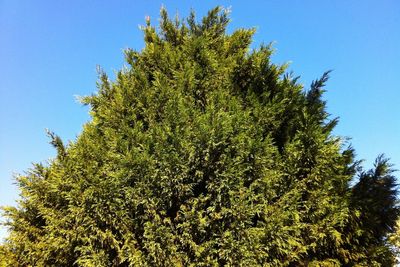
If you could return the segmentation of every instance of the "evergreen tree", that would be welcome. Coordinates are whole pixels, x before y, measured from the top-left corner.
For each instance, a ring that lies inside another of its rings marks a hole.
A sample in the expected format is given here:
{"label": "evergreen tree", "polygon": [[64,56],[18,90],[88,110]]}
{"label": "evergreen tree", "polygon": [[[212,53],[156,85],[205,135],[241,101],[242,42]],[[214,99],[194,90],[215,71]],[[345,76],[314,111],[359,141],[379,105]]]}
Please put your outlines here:
{"label": "evergreen tree", "polygon": [[376,159],[375,168],[366,172],[361,172],[359,176],[359,181],[352,189],[352,198],[351,200],[352,206],[360,212],[360,227],[362,234],[357,241],[365,246],[367,255],[369,262],[378,261],[383,261],[385,266],[389,266],[394,263],[394,256],[389,239],[391,233],[396,233],[396,221],[399,215],[399,209],[397,205],[397,199],[398,191],[396,185],[396,180],[393,174],[393,170],[387,159],[381,155]]}
{"label": "evergreen tree", "polygon": [[22,195],[17,206],[4,209],[10,234],[3,250],[8,253],[12,266],[326,266],[384,265],[392,264],[394,255],[386,237],[393,232],[398,213],[395,179],[386,160],[379,157],[375,171],[361,172],[359,182],[352,188],[350,182],[360,169],[352,148],[347,148],[344,140],[331,134],[338,119],[331,120],[322,97],[330,72],[325,73],[307,90],[286,70],[287,66],[273,64],[270,59],[273,48],[263,45],[254,51],[250,49],[254,29],[239,29],[230,34],[225,32],[229,20],[227,11],[218,7],[213,9],[198,23],[193,12],[186,20],[170,19],[165,9],[161,9],[161,20],[158,30],[148,20],[143,28],[145,45],[142,51],[125,50],[126,60],[129,65],[117,73],[115,81],[110,81],[106,74],[99,70],[98,94],[81,98],[84,104],[90,105],[92,118],[75,141],[65,145],[58,136],[50,132],[51,144],[57,149],[57,157],[46,165],[36,164],[26,174],[16,177]]}

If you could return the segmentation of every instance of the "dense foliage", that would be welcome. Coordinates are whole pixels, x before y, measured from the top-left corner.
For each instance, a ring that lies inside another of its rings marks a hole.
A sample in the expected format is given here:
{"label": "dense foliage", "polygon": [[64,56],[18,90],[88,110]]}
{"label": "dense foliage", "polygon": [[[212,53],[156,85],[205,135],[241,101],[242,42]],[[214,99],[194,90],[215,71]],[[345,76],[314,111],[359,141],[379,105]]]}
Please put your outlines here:
{"label": "dense foliage", "polygon": [[378,157],[374,170],[362,171],[353,150],[343,139],[331,133],[338,120],[329,118],[322,96],[330,72],[325,73],[306,90],[283,66],[270,63],[271,46],[250,50],[254,29],[239,29],[230,34],[225,31],[229,20],[226,10],[214,8],[199,23],[192,12],[186,20],[170,19],[163,8],[159,29],[152,26],[148,18],[143,28],[145,47],[140,51],[126,50],[126,60],[129,65],[118,72],[114,81],[110,81],[105,73],[100,72],[97,94],[82,98],[82,103],[90,105],[92,117],[76,140],[65,146],[59,137],[50,132],[51,143],[57,150],[57,157],[47,165],[37,164],[26,174],[16,178],[22,195],[18,206],[4,209],[11,235],[0,251],[12,266],[353,266],[389,266],[394,264],[395,250],[387,238],[394,231],[398,213],[396,183],[390,165],[384,157]]}

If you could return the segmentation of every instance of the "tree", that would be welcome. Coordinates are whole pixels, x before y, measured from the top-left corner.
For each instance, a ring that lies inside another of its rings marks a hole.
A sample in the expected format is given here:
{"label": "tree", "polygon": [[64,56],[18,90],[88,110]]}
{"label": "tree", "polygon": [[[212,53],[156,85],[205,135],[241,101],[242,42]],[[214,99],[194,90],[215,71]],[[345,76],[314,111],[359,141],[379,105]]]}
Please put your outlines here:
{"label": "tree", "polygon": [[361,172],[359,176],[359,181],[352,189],[352,194],[351,203],[360,213],[360,227],[362,234],[357,241],[367,247],[367,255],[370,260],[381,261],[385,263],[385,266],[389,266],[394,262],[393,255],[395,251],[391,250],[391,239],[396,231],[396,225],[399,214],[399,209],[397,205],[397,199],[398,191],[396,187],[396,180],[394,176],[392,167],[384,156],[380,155],[376,160],[374,169],[367,172]]}
{"label": "tree", "polygon": [[[225,32],[229,19],[227,11],[218,7],[213,9],[198,23],[193,12],[186,20],[170,19],[165,9],[161,9],[161,19],[158,31],[148,20],[143,28],[145,45],[142,51],[125,50],[128,66],[117,73],[115,81],[110,81],[106,74],[99,70],[98,94],[81,98],[83,103],[90,106],[92,118],[75,141],[65,145],[58,136],[50,132],[51,143],[57,150],[57,157],[47,165],[37,164],[25,174],[17,177],[21,197],[18,207],[5,208],[10,234],[5,245],[17,266],[341,266],[392,264],[394,252],[384,239],[392,232],[399,211],[396,201],[395,181],[389,170],[387,160],[379,158],[375,171],[362,172],[352,150],[342,138],[333,135],[332,131],[338,120],[329,118],[322,95],[330,72],[325,73],[306,90],[291,73],[286,72],[287,65],[276,65],[270,61],[272,47],[263,45],[254,51],[249,49],[254,29],[239,29],[230,34]],[[350,183],[358,172],[361,177],[354,187]],[[375,209],[368,209],[370,203],[376,203]]]}

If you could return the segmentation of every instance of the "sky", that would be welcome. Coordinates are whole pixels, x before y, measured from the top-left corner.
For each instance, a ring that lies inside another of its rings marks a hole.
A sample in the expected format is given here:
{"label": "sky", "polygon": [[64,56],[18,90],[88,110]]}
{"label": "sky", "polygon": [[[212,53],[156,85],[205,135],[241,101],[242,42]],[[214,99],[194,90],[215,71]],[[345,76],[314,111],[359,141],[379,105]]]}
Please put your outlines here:
{"label": "sky", "polygon": [[[96,91],[96,65],[100,66],[111,76],[124,65],[123,50],[130,47],[140,51],[143,46],[142,34],[138,25],[145,25],[145,16],[150,16],[153,24],[158,24],[160,6],[165,6],[171,15],[187,16],[192,7],[200,17],[217,4],[231,9],[231,22],[228,33],[238,28],[257,28],[252,47],[274,42],[275,52],[272,62],[281,64],[291,62],[289,69],[299,76],[305,89],[326,70],[332,70],[325,97],[329,113],[341,120],[334,131],[335,135],[351,138],[351,144],[356,150],[358,159],[364,159],[364,168],[371,168],[375,157],[383,152],[399,170],[400,168],[400,89],[398,81],[400,77],[400,1],[393,0],[369,1],[338,1],[277,1],[127,1],[76,1],[42,1],[0,0],[0,206],[15,205],[19,193],[15,185],[14,174],[22,174],[36,162],[45,162],[55,156],[55,151],[51,146],[45,132],[46,127],[58,135],[66,142],[73,141],[80,132],[84,123],[89,120],[88,109],[76,101],[76,96],[90,95]],[[0,228],[0,239],[6,236],[5,228]],[[395,174],[400,178],[400,171]]]}

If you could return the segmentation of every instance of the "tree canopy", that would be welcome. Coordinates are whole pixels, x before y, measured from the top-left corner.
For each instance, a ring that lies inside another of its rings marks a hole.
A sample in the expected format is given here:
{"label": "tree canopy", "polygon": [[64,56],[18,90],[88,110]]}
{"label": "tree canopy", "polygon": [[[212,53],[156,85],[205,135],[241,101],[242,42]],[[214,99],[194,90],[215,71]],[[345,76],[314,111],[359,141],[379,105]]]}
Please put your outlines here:
{"label": "tree canopy", "polygon": [[254,50],[250,48],[254,29],[239,29],[227,34],[229,15],[225,9],[216,7],[199,21],[193,11],[187,19],[169,18],[166,10],[162,8],[159,26],[155,28],[147,18],[143,27],[145,46],[141,51],[125,50],[127,65],[117,73],[114,82],[100,69],[97,93],[80,99],[90,107],[91,118],[75,141],[64,145],[62,140],[52,132],[47,133],[58,154],[49,164],[36,164],[24,174],[16,177],[21,196],[17,206],[3,209],[10,230],[8,238],[0,252],[12,266],[304,266],[389,266],[394,264],[396,250],[389,236],[395,232],[399,209],[397,202],[397,186],[392,167],[384,156],[377,157],[374,169],[364,172],[348,141],[331,133],[338,121],[327,112],[323,95],[330,72],[326,72],[306,89],[285,66],[271,63],[272,46],[262,45]]}

